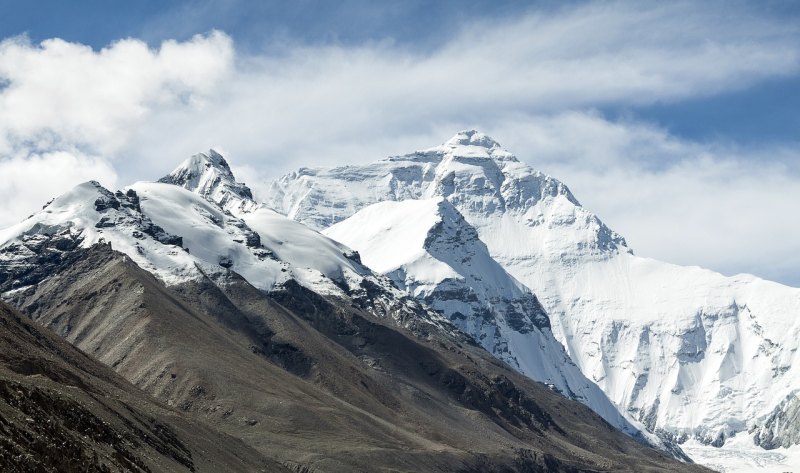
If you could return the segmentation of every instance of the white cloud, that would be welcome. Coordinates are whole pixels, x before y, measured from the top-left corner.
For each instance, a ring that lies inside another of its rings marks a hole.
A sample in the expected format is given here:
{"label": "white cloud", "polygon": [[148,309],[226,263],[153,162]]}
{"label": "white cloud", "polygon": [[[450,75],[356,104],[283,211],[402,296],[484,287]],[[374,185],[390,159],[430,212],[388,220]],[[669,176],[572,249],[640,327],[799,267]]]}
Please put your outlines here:
{"label": "white cloud", "polygon": [[2,181],[0,188],[0,228],[4,228],[18,222],[30,214],[40,209],[49,200],[67,191],[76,184],[90,180],[98,180],[101,184],[114,188],[117,184],[117,175],[110,164],[101,158],[83,155],[74,149],[71,153],[61,151],[10,157],[0,159],[0,174]]}
{"label": "white cloud", "polygon": [[88,146],[103,154],[111,154],[129,144],[130,130],[145,120],[153,108],[180,108],[199,99],[229,70],[232,62],[232,44],[227,36],[216,32],[206,36],[197,36],[190,41],[182,43],[167,41],[154,51],[141,41],[130,39],[120,40],[99,51],[94,51],[89,47],[56,39],[47,40],[35,46],[22,36],[0,41],[0,76],[7,84],[0,94],[0,116],[5,118],[0,125],[0,151],[6,153],[30,147],[48,149],[78,145]]}
{"label": "white cloud", "polygon": [[[646,5],[601,2],[502,21],[476,19],[440,47],[422,52],[386,41],[353,47],[288,45],[277,55],[236,57],[230,37],[218,32],[183,42],[166,41],[155,51],[136,39],[121,40],[99,51],[54,39],[35,46],[17,37],[0,44],[0,94],[0,157],[0,166],[36,166],[39,154],[71,153],[81,171],[63,176],[63,186],[84,178],[85,166],[98,165],[97,173],[116,171],[122,183],[160,177],[186,156],[220,143],[251,185],[296,167],[362,162],[439,143],[459,129],[474,126],[488,131],[531,164],[564,179],[582,200],[626,236],[638,253],[683,263],[696,263],[726,271],[747,270],[766,275],[772,264],[799,264],[775,255],[799,249],[790,239],[800,233],[784,216],[797,188],[796,174],[785,172],[776,158],[768,166],[757,165],[758,153],[731,147],[682,141],[657,128],[635,123],[610,123],[590,110],[608,104],[631,106],[678,100],[746,88],[765,79],[797,75],[800,70],[800,25],[758,15],[745,4],[653,2]],[[31,205],[20,203],[0,208],[0,223],[21,218]],[[13,196],[10,187],[33,198],[36,191],[0,178],[0,196]],[[777,231],[789,236],[783,241],[753,246]],[[38,191],[43,204],[49,197],[50,189]],[[104,160],[89,161],[79,155],[104,156]],[[751,219],[752,224],[732,225],[738,219]]]}
{"label": "white cloud", "polygon": [[116,173],[109,159],[129,146],[141,146],[141,152],[147,152],[147,143],[133,143],[130,138],[155,110],[190,108],[196,109],[207,92],[230,70],[233,59],[232,43],[226,35],[217,32],[182,43],[166,40],[158,50],[151,50],[141,41],[130,39],[118,41],[97,52],[86,46],[53,39],[34,46],[23,36],[0,41],[0,78],[4,86],[0,91],[0,226],[13,223],[41,206],[47,200],[81,182],[93,179],[112,185],[116,185]]}

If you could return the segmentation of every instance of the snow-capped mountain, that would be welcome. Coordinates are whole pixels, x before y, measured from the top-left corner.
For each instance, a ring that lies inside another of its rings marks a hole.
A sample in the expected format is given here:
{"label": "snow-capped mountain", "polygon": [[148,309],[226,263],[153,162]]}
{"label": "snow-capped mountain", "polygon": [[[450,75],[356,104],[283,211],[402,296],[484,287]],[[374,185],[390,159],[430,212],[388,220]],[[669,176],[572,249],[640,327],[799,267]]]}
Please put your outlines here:
{"label": "snow-capped mountain", "polygon": [[527,376],[552,387],[566,396],[581,401],[614,425],[634,435],[642,427],[634,428],[619,412],[597,385],[587,380],[551,333],[549,318],[534,295],[505,271],[491,256],[475,230],[449,201],[437,196],[433,199],[382,202],[366,207],[349,218],[327,229],[322,233],[359,251],[363,262],[372,269],[388,276],[402,289],[447,317],[461,330],[473,336],[486,350]]}
{"label": "snow-capped mountain", "polygon": [[[372,273],[358,262],[358,256],[350,249],[293,220],[255,202],[249,188],[244,184],[237,182],[224,158],[214,150],[193,156],[182,163],[174,171],[158,181],[175,186],[152,186],[159,189],[172,189],[177,186],[187,190],[195,198],[200,197],[210,206],[218,206],[222,211],[222,219],[227,218],[237,222],[240,227],[254,233],[258,238],[258,245],[268,251],[272,257],[285,263],[293,269],[292,277],[315,291],[325,293],[339,293],[341,286],[356,287],[362,278]],[[268,290],[276,284],[271,280],[258,284],[259,276],[250,276],[237,270],[257,287]],[[165,195],[154,200],[174,202],[170,196]],[[177,215],[163,215],[165,221],[170,222]],[[175,228],[176,232],[188,230]],[[212,260],[214,255],[205,255]],[[239,258],[231,258],[235,263]]]}
{"label": "snow-capped mountain", "polygon": [[[536,295],[550,317],[553,333],[586,376],[598,384],[618,407],[644,423],[652,431],[666,431],[680,440],[692,438],[708,444],[721,445],[731,436],[754,431],[800,387],[800,290],[746,275],[728,277],[696,267],[683,267],[635,256],[624,240],[579,203],[564,184],[527,166],[487,136],[473,130],[459,133],[441,146],[360,166],[298,170],[272,183],[265,202],[291,218],[323,230],[378,202],[445,198],[475,230],[493,259]],[[378,247],[379,243],[359,241],[353,235],[352,246]],[[361,232],[376,233],[363,218]],[[341,235],[336,226],[328,234]]]}
{"label": "snow-capped mountain", "polygon": [[353,251],[309,228],[253,201],[249,189],[236,181],[223,157],[212,150],[189,158],[160,182],[140,182],[114,193],[93,181],[82,184],[53,200],[40,211],[22,222],[0,232],[0,269],[0,286],[0,291],[6,299],[43,279],[54,266],[69,258],[73,249],[90,247],[101,242],[110,243],[115,250],[125,253],[136,263],[169,285],[210,277],[214,279],[224,278],[229,269],[235,271],[258,289],[270,291],[292,279],[319,294],[351,298],[364,304],[378,316],[390,315],[398,320],[424,320],[446,330],[451,326],[440,316],[422,307],[396,288],[387,278],[375,274],[361,263]]}

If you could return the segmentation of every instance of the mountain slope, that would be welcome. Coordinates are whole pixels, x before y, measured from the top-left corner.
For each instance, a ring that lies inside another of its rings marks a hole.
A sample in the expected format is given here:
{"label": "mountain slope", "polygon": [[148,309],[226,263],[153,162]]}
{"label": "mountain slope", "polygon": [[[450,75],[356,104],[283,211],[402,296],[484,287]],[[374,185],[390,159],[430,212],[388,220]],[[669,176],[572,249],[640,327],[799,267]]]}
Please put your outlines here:
{"label": "mountain slope", "polygon": [[[376,305],[391,306],[394,317],[408,319],[411,314],[434,325],[446,323],[441,317],[407,306],[407,298],[385,278],[377,276],[361,264],[351,250],[298,223],[263,208],[247,213],[247,220],[237,217],[196,193],[171,184],[144,182],[134,184],[124,191],[113,193],[94,182],[87,182],[56,198],[41,211],[22,222],[0,232],[0,294],[23,290],[46,276],[49,267],[74,254],[74,250],[105,242],[128,255],[140,266],[170,285],[221,277],[231,270],[238,272],[259,289],[271,290],[292,279],[319,293],[345,297],[363,293],[365,284],[372,288],[371,298]],[[218,174],[212,166],[208,172]]]}
{"label": "mountain slope", "polygon": [[471,335],[489,352],[532,379],[547,384],[568,397],[581,401],[614,425],[633,434],[637,432],[621,415],[594,383],[589,382],[572,362],[552,335],[548,317],[534,295],[512,277],[489,256],[487,247],[479,240],[476,232],[446,199],[434,199],[378,203],[361,210],[349,218],[325,230],[325,234],[359,251],[364,263],[374,269],[391,277],[399,287],[446,316],[461,330]]}
{"label": "mountain slope", "polygon": [[108,368],[82,353],[47,330],[34,324],[4,303],[0,302],[0,450],[0,467],[5,471],[181,471],[289,471],[261,457],[238,440],[218,433],[170,410],[124,380]]}
{"label": "mountain slope", "polygon": [[[409,299],[386,278],[378,276],[360,262],[358,255],[348,248],[310,228],[253,201],[249,188],[236,180],[223,157],[213,150],[190,157],[160,181],[174,184],[137,183],[130,188],[143,194],[142,205],[147,214],[170,231],[185,237],[184,247],[203,261],[219,262],[238,272],[259,289],[271,290],[291,279],[320,294],[368,299],[374,313],[379,316],[391,312],[396,319],[424,321],[445,329],[446,321],[435,314],[408,305]],[[371,288],[367,297],[364,287]],[[241,248],[243,240],[248,248]],[[190,209],[199,209],[193,215]],[[211,235],[218,235],[211,242]]]}
{"label": "mountain slope", "polygon": [[299,170],[274,182],[265,201],[290,217],[321,230],[376,202],[442,197],[448,200],[477,231],[493,258],[538,297],[551,319],[552,331],[587,377],[596,382],[622,410],[630,413],[654,431],[666,431],[680,440],[690,437],[717,446],[736,433],[747,433],[799,386],[800,290],[746,276],[726,277],[705,269],[681,267],[635,256],[623,238],[585,209],[562,183],[523,164],[488,137],[475,131],[464,131],[438,147],[361,166]]}
{"label": "mountain slope", "polygon": [[18,300],[32,316],[104,362],[147,391],[211,425],[241,439],[264,454],[294,468],[321,471],[524,471],[528,468],[567,471],[578,469],[637,471],[683,471],[695,468],[681,465],[615,431],[586,408],[514,373],[477,347],[459,344],[433,333],[426,341],[398,330],[391,319],[379,319],[354,307],[351,301],[330,301],[294,283],[268,296],[232,273],[224,284],[208,280],[165,287],[126,257],[102,245],[85,250],[78,262],[62,267],[31,291],[17,293]]}

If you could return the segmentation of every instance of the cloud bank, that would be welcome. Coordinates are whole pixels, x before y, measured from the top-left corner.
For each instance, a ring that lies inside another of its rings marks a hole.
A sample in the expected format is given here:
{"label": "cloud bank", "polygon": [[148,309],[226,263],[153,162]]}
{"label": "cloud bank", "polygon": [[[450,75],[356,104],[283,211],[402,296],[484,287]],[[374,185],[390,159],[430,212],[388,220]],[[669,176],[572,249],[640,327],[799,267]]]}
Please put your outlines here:
{"label": "cloud bank", "polygon": [[98,50],[56,39],[34,44],[21,37],[0,42],[0,185],[0,227],[19,220],[68,187],[93,177],[110,186],[160,177],[186,156],[219,144],[229,151],[233,164],[257,191],[267,179],[299,166],[357,163],[438,144],[467,126],[485,130],[525,161],[566,181],[582,202],[628,238],[636,253],[685,264],[697,264],[727,272],[749,271],[798,285],[799,254],[800,224],[787,217],[800,194],[798,145],[766,150],[746,149],[733,143],[683,141],[655,125],[628,120],[608,120],[598,110],[608,105],[631,107],[689,99],[745,89],[763,81],[800,74],[800,27],[755,13],[743,5],[594,3],[542,14],[534,12],[514,19],[466,22],[451,39],[428,51],[386,41],[355,46],[286,44],[276,53],[238,55],[231,38],[221,32],[212,32],[184,42],[166,41],[154,50],[137,39],[123,39]]}

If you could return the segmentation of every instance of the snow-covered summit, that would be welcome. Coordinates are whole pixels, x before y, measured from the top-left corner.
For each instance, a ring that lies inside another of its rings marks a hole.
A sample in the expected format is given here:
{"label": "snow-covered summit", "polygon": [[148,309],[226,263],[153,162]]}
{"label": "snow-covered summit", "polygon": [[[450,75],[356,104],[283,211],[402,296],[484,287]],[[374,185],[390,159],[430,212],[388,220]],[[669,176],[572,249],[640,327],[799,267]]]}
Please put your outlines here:
{"label": "snow-covered summit", "polygon": [[464,146],[468,145],[473,146],[480,146],[488,149],[501,148],[500,144],[490,137],[489,136],[474,129],[470,129],[461,131],[445,142],[445,146],[455,147],[456,146]]}
{"label": "snow-covered summit", "polygon": [[14,275],[15,280],[0,281],[4,288],[17,290],[33,283],[45,274],[38,274],[41,269],[46,269],[49,264],[59,263],[69,252],[79,248],[87,248],[100,242],[111,243],[117,250],[127,254],[142,267],[150,271],[169,284],[180,283],[196,277],[199,273],[196,259],[184,250],[183,237],[167,231],[142,211],[142,198],[135,188],[113,193],[93,180],[79,185],[55,199],[38,212],[27,219],[0,232],[0,265],[9,269],[8,276]]}
{"label": "snow-covered summit", "polygon": [[243,183],[237,182],[228,163],[222,155],[212,148],[209,152],[195,154],[186,160],[165,177],[161,178],[159,182],[177,185],[195,193],[219,205],[224,209],[233,212],[254,210],[258,205],[254,200],[251,190]]}
{"label": "snow-covered summit", "polygon": [[[505,322],[523,332],[531,331],[536,327],[549,327],[549,320],[534,296],[492,259],[476,231],[447,199],[438,198],[376,203],[358,212],[349,218],[323,231],[328,236],[358,251],[364,264],[381,273],[389,275],[401,287],[417,298],[426,298],[446,287],[446,292],[434,302],[446,302],[449,306],[439,308],[450,317],[462,317],[489,311],[503,311],[509,318]],[[499,301],[517,305],[507,311],[500,307]]]}
{"label": "snow-covered summit", "polygon": [[497,141],[485,134],[476,130],[472,129],[462,131],[458,133],[441,145],[425,151],[442,152],[449,155],[461,157],[488,158],[504,161],[504,160],[517,162],[516,157],[508,151],[503,148]]}

